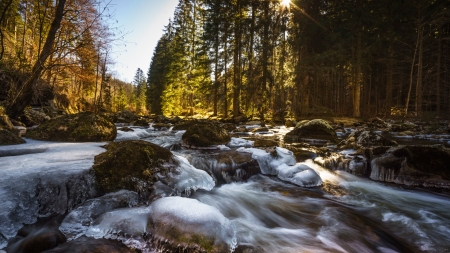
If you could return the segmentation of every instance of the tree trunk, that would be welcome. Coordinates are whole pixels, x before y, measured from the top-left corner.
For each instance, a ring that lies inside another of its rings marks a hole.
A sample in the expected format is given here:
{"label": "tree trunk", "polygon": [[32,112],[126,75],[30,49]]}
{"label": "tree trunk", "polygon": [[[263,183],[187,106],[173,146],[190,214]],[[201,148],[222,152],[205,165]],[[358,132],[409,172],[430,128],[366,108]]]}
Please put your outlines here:
{"label": "tree trunk", "polygon": [[241,11],[240,0],[237,0],[237,17],[235,17],[235,28],[234,26],[235,32],[234,52],[233,73],[234,78],[233,93],[233,116],[235,117],[240,114],[240,82],[241,78],[240,77],[240,54],[241,34],[241,30],[240,26],[241,22]]}
{"label": "tree trunk", "polygon": [[361,74],[362,69],[361,67],[362,61],[361,63],[362,54],[361,49],[362,51],[362,44],[361,31],[358,32],[357,45],[357,53],[356,74],[356,78],[355,82],[353,86],[353,117],[360,117],[361,115],[360,111],[361,97],[361,93],[362,73]]}
{"label": "tree trunk", "polygon": [[0,37],[1,47],[0,56],[0,60],[2,60],[5,49],[4,46],[4,42],[3,25],[3,20],[5,17],[7,11],[9,7],[12,3],[13,0],[10,0],[3,11],[3,12],[0,18]]}
{"label": "tree trunk", "polygon": [[8,104],[7,109],[8,114],[13,118],[17,118],[23,111],[27,105],[29,105],[33,97],[33,88],[40,77],[44,69],[44,65],[48,57],[52,54],[52,50],[54,42],[56,38],[56,34],[60,27],[61,23],[63,17],[66,0],[59,0],[58,4],[56,7],[56,12],[44,45],[42,51],[38,60],[34,65],[30,76],[21,86],[17,94],[12,98]]}
{"label": "tree trunk", "polygon": [[440,92],[441,72],[441,64],[442,44],[442,39],[441,32],[442,34],[442,30],[439,26],[438,31],[438,45],[437,60],[437,64],[436,83],[436,92],[435,90],[436,98],[436,112],[439,114],[441,110],[441,97]]}
{"label": "tree trunk", "polygon": [[393,46],[391,41],[391,44],[388,50],[389,50],[388,68],[387,72],[388,71],[386,91],[386,112],[385,112],[387,116],[390,116],[391,112],[392,103],[392,99],[393,79]]}
{"label": "tree trunk", "polygon": [[422,92],[423,78],[423,30],[424,30],[423,26],[419,26],[419,32],[418,30],[419,36],[418,35],[419,43],[419,49],[418,47],[419,53],[418,58],[417,71],[416,94],[416,98],[415,105],[416,115],[419,116],[422,114],[422,102],[423,96]]}

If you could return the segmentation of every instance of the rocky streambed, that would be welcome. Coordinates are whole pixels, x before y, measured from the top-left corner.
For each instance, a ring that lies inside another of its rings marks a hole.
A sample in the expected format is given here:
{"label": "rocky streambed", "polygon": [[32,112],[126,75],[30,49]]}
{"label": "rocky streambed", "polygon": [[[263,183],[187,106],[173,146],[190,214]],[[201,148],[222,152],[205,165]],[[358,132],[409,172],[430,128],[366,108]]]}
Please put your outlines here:
{"label": "rocky streambed", "polygon": [[[124,127],[118,123],[114,142],[108,144],[104,142],[76,143],[27,140],[26,144],[0,147],[0,198],[4,204],[0,205],[0,248],[7,252],[440,252],[450,248],[450,217],[447,211],[450,207],[448,147],[449,136],[444,133],[435,134],[433,140],[422,138],[418,146],[412,141],[404,143],[405,136],[391,123],[373,121],[363,125],[344,125],[320,120],[300,122],[294,127],[262,125],[260,121],[237,125],[205,122],[177,122],[150,123]],[[408,131],[415,136],[427,135],[418,127]]]}

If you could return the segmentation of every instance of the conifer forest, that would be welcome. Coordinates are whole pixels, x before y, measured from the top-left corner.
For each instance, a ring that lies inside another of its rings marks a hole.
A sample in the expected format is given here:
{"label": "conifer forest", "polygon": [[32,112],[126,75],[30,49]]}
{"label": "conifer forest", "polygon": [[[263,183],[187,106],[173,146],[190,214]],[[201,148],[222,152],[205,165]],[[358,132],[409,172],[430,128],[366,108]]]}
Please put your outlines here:
{"label": "conifer forest", "polygon": [[58,108],[70,113],[85,111],[120,111],[126,109],[142,114],[191,116],[197,114],[226,118],[240,115],[276,119],[309,115],[366,117],[375,116],[447,116],[450,111],[450,2],[442,0],[320,0],[266,0],[180,0],[172,19],[168,22],[156,48],[147,48],[154,53],[147,70],[138,69],[130,84],[121,80],[110,71],[115,62],[111,59],[111,45],[120,41],[124,33],[115,26],[107,1],[81,0],[2,0],[0,4],[0,103],[11,117],[18,117],[27,106],[38,106],[51,102]]}

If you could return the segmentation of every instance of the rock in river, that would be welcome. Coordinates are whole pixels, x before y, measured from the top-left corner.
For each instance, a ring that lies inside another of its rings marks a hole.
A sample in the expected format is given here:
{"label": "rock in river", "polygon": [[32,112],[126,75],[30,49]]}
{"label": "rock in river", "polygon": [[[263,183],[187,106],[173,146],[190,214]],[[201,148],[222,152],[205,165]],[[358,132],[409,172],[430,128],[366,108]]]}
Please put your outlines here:
{"label": "rock in river", "polygon": [[204,171],[194,168],[185,158],[173,155],[169,150],[149,142],[137,140],[139,141],[127,141],[110,143],[106,146],[107,152],[101,154],[95,157],[95,162],[93,167],[98,185],[101,192],[113,192],[121,189],[125,189],[138,192],[141,197],[145,199],[153,198],[155,194],[162,196],[185,193],[189,195],[190,191],[200,189],[210,190],[214,187],[215,183],[211,176]]}
{"label": "rock in river", "polygon": [[212,146],[217,145],[226,144],[230,142],[231,138],[227,130],[221,127],[217,124],[208,122],[208,123],[195,124],[189,127],[182,137],[183,143],[184,146],[193,147],[203,148]]}
{"label": "rock in river", "polygon": [[372,180],[391,182],[413,186],[419,186],[443,188],[450,188],[450,150],[440,145],[427,146],[423,145],[421,146],[406,146],[392,147],[383,155],[372,160],[371,164],[372,170],[370,177]]}
{"label": "rock in river", "polygon": [[54,141],[77,142],[90,142],[113,141],[117,135],[117,131],[115,126],[108,118],[101,115],[87,112],[62,116],[46,122],[40,125],[35,129],[27,133],[27,137],[32,139]]}
{"label": "rock in river", "polygon": [[309,120],[304,120],[298,123],[294,129],[290,132],[286,134],[285,139],[287,141],[292,141],[296,142],[305,139],[316,139],[332,141],[336,141],[337,135],[335,131],[331,125],[327,121],[320,119]]}

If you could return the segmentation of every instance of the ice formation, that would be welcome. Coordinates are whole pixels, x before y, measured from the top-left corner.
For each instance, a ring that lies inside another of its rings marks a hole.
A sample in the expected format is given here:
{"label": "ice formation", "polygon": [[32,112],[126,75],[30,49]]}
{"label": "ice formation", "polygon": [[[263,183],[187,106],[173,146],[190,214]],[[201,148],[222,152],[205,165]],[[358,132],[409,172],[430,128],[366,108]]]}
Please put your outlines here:
{"label": "ice formation", "polygon": [[96,218],[109,211],[120,208],[136,206],[138,203],[138,195],[137,193],[125,190],[122,190],[117,192],[107,194],[101,197],[89,200],[77,207],[68,214],[63,221],[60,227],[60,231],[64,233],[69,241],[84,235],[86,231]]}
{"label": "ice formation", "polygon": [[38,217],[47,216],[72,210],[77,204],[81,203],[95,195],[93,174],[88,171],[92,166],[95,156],[105,150],[100,147],[106,143],[61,143],[27,140],[26,144],[0,147],[0,152],[3,156],[0,160],[0,196],[1,203],[0,208],[0,233],[4,236],[0,236],[0,248],[6,247],[6,240],[16,235],[17,231],[25,224],[33,224]]}
{"label": "ice formation", "polygon": [[[106,213],[94,222],[86,234],[91,237],[97,238],[118,239],[130,246],[143,250],[148,247],[153,248],[158,245],[148,245],[148,240],[154,239],[166,241],[175,247],[201,247],[214,248],[220,252],[233,251],[237,243],[235,227],[232,222],[225,217],[215,208],[193,199],[178,197],[169,197],[156,200],[149,207],[130,208],[117,210]],[[149,237],[142,235],[151,235]]]}
{"label": "ice formation", "polygon": [[231,140],[228,145],[230,147],[253,147],[254,143],[254,141],[252,141],[241,138],[232,137]]}
{"label": "ice formation", "polygon": [[276,147],[275,149],[275,153],[269,153],[263,150],[254,148],[240,148],[236,151],[252,153],[252,157],[257,160],[263,174],[270,175],[275,175],[283,181],[287,181],[302,187],[313,187],[322,185],[322,180],[315,170],[305,163],[296,163],[296,160],[292,152],[284,148]]}
{"label": "ice formation", "polygon": [[202,170],[197,169],[191,165],[187,159],[179,155],[175,155],[175,160],[177,160],[179,164],[178,170],[179,174],[174,174],[170,176],[174,179],[173,185],[169,185],[176,191],[177,194],[186,193],[186,195],[190,195],[191,191],[195,191],[198,189],[203,189],[208,191],[212,190],[215,185],[215,182],[211,176],[206,172]]}

